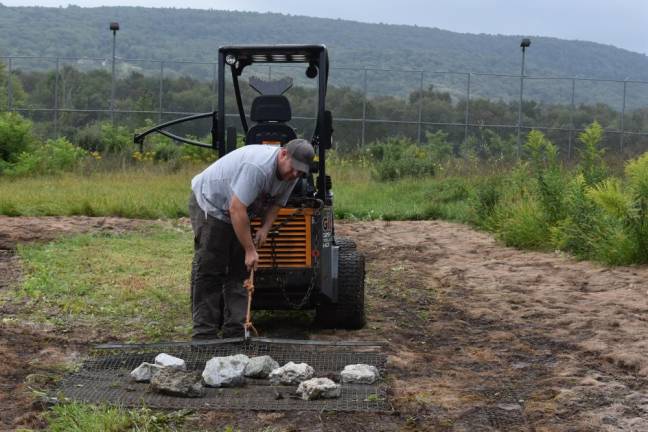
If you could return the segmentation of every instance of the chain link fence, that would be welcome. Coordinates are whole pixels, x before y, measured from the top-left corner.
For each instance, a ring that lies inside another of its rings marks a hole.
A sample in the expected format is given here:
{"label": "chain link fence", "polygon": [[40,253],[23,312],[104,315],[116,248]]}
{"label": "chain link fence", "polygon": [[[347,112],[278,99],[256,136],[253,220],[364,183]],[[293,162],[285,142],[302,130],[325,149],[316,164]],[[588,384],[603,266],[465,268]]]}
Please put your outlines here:
{"label": "chain link fence", "polygon": [[[570,159],[575,154],[578,133],[596,119],[606,131],[604,146],[611,152],[625,158],[648,150],[648,82],[643,81],[465,72],[332,67],[330,71],[328,108],[334,112],[337,142],[346,148],[359,148],[370,142],[393,136],[405,136],[419,143],[427,142],[427,134],[442,131],[456,147],[472,141],[479,143],[489,131],[512,143],[519,155],[520,139],[531,129],[540,129],[559,146],[562,156]],[[217,99],[217,62],[207,62],[114,58],[0,56],[6,78],[0,81],[0,110],[19,112],[42,126],[40,132],[48,137],[69,136],[77,129],[94,121],[112,121],[113,125],[124,125],[132,128],[144,126],[147,120],[159,122],[185,115],[214,110]],[[296,78],[293,102],[293,125],[306,136],[312,131],[316,103],[314,83],[304,78]],[[254,74],[270,79],[296,75],[295,65],[255,65],[255,70],[246,69],[243,80]],[[206,135],[209,125],[205,122],[196,129],[184,131],[199,136]],[[228,105],[228,115],[236,122],[236,108]],[[244,96],[249,101],[253,95],[250,89]]]}

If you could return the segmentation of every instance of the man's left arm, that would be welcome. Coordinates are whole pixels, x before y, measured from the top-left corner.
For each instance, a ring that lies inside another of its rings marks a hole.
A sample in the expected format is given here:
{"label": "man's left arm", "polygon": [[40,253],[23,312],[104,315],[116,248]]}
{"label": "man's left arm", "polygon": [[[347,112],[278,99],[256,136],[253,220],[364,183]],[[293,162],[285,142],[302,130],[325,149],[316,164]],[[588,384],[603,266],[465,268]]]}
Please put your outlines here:
{"label": "man's left arm", "polygon": [[280,205],[274,203],[268,210],[265,215],[262,226],[256,232],[254,241],[257,249],[261,247],[265,242],[270,229],[271,229],[281,207]]}
{"label": "man's left arm", "polygon": [[282,193],[268,210],[265,215],[262,226],[257,232],[255,236],[255,243],[257,248],[261,247],[265,243],[268,233],[277,217],[279,210],[286,205],[289,198],[293,190],[297,183],[298,179],[295,179]]}

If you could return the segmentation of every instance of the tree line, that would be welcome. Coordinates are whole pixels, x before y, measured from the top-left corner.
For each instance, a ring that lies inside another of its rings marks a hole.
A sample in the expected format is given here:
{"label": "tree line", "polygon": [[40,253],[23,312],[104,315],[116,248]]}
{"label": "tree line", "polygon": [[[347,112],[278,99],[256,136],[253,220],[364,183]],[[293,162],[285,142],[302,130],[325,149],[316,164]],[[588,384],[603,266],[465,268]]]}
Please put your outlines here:
{"label": "tree line", "polygon": [[[363,91],[345,86],[329,86],[327,105],[336,119],[334,136],[338,147],[342,152],[357,150],[363,141],[369,143],[397,135],[422,144],[439,141],[431,136],[441,131],[456,156],[471,154],[483,159],[508,157],[516,153],[518,102],[473,97],[469,102],[468,129],[464,124],[466,120],[466,101],[432,86],[410,92],[407,96],[372,96],[365,101]],[[55,132],[77,144],[87,131],[110,118],[111,76],[107,70],[81,71],[69,65],[61,67],[57,78],[55,71],[12,71],[12,108],[26,110],[58,107],[61,111],[57,113],[42,111],[20,111],[34,122],[35,131],[44,137],[53,136]],[[160,78],[133,71],[116,79],[116,110],[132,112],[115,114],[117,124],[132,131],[151,123],[179,117],[184,113],[209,112],[217,105],[213,83],[186,76],[165,77],[160,84]],[[563,158],[576,151],[575,135],[566,130],[572,128],[581,130],[596,120],[607,131],[621,130],[621,112],[606,104],[578,104],[572,109],[570,105],[524,100],[522,107],[522,135],[534,127],[549,128],[545,132],[559,148]],[[291,124],[306,138],[312,133],[313,120],[297,117],[314,117],[317,92],[311,87],[296,85],[287,94],[292,106],[293,118]],[[623,119],[623,130],[633,132],[648,132],[648,108],[626,110]],[[629,134],[624,137],[624,158],[645,151],[648,136]],[[175,132],[201,137],[208,136],[210,125],[208,121],[176,127]],[[0,110],[8,110],[8,76],[6,68],[0,62]],[[621,140],[620,135],[609,131],[602,141],[611,154],[619,154]],[[244,81],[241,86],[244,103],[248,110],[256,94]],[[228,113],[237,113],[233,93],[226,95]],[[161,101],[163,111],[175,114],[158,113]],[[406,123],[388,123],[397,120]]]}

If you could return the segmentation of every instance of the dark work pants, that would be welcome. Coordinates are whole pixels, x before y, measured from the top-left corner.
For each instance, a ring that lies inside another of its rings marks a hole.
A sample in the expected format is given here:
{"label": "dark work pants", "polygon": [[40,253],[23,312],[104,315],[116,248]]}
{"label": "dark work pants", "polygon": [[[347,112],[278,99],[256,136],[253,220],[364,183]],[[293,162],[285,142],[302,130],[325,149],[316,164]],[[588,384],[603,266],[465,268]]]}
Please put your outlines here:
{"label": "dark work pants", "polygon": [[241,337],[244,333],[244,324],[247,307],[247,294],[242,282],[247,276],[245,265],[245,253],[237,238],[232,225],[206,214],[199,206],[192,192],[189,202],[189,212],[194,234],[194,259],[192,265],[191,288],[191,296],[193,327],[192,338],[216,338],[221,324],[223,322],[223,337]]}

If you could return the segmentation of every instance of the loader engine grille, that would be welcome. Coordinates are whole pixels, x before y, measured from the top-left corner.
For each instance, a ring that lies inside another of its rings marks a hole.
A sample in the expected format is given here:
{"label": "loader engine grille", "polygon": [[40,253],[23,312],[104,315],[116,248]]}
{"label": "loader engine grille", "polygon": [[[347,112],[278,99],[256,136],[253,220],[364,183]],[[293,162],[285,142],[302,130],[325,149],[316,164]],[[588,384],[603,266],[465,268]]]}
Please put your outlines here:
{"label": "loader engine grille", "polygon": [[[272,268],[274,263],[279,268],[308,268],[312,267],[311,244],[311,233],[312,209],[281,208],[274,225],[264,246],[259,249],[259,268]],[[251,222],[253,232],[260,228],[262,221],[256,217]],[[273,231],[277,231],[278,235],[273,239],[271,238]]]}

